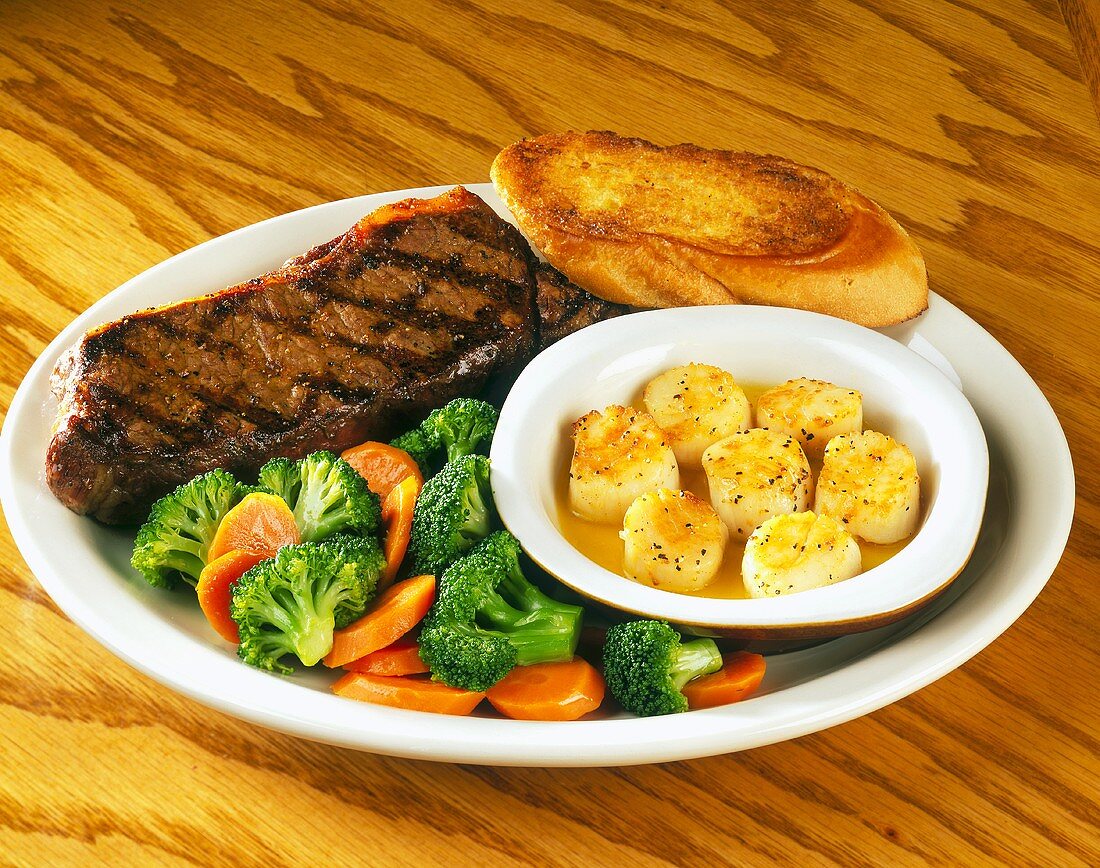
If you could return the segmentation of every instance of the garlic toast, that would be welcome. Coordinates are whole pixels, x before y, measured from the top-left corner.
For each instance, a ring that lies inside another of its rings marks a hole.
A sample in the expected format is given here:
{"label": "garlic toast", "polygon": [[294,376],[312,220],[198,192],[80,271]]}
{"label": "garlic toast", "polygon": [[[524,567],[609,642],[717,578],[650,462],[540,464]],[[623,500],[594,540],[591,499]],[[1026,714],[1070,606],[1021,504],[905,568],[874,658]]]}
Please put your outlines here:
{"label": "garlic toast", "polygon": [[666,147],[608,132],[568,133],[525,139],[506,148],[496,157],[490,173],[494,184],[522,230],[551,263],[579,285],[605,300],[645,307],[746,303],[794,307],[829,314],[875,328],[913,318],[927,307],[927,279],[923,257],[903,228],[873,201],[826,173],[779,157],[705,149],[688,143]]}

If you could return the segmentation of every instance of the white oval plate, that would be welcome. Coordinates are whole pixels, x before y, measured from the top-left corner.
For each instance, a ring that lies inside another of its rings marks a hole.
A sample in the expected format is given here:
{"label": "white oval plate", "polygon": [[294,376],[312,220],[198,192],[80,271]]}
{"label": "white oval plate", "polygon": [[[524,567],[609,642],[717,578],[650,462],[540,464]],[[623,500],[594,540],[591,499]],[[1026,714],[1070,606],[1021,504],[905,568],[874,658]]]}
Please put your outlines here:
{"label": "white oval plate", "polygon": [[[799,310],[743,305],[653,310],[616,318],[581,330],[546,350],[523,370],[503,406],[491,451],[493,488],[500,517],[536,563],[584,595],[624,611],[660,618],[706,633],[771,638],[814,638],[855,632],[895,621],[944,589],[964,567],[978,538],[987,490],[988,455],[980,422],[956,385],[926,359],[879,333],[835,318]],[[889,433],[912,448],[921,476],[921,527],[904,549],[879,567],[843,582],[806,592],[764,599],[711,599],[670,592],[630,581],[592,562],[566,540],[558,530],[557,495],[571,452],[571,424],[586,412],[613,404],[629,404],[651,378],[674,366],[694,361],[718,365],[743,382],[775,385],[800,375],[818,378],[862,391],[865,427]]]}
{"label": "white oval plate", "polygon": [[[216,238],[155,266],[113,291],[70,324],[40,355],[15,394],[0,436],[0,497],[11,532],[28,565],[53,599],[77,624],[124,661],[183,694],[238,717],[307,738],[392,755],[469,763],[558,766],[613,765],[686,759],[749,748],[803,735],[858,717],[905,696],[956,668],[1000,635],[1032,602],[1055,568],[1067,541],[1074,503],[1073,472],[1065,436],[1041,391],[1013,358],[977,324],[939,296],[933,296],[926,315],[886,332],[934,362],[959,383],[983,423],[990,451],[989,497],[981,537],[965,572],[942,597],[919,614],[887,628],[831,641],[811,649],[772,657],[760,694],[742,703],[665,718],[611,718],[565,723],[520,722],[486,717],[455,718],[379,707],[342,699],[326,691],[334,675],[308,672],[285,679],[241,665],[230,646],[217,640],[188,594],[160,592],[144,584],[128,567],[132,532],[106,528],[66,510],[49,492],[41,470],[54,412],[48,379],[59,355],[90,327],[144,307],[166,303],[229,285],[273,269],[289,257],[340,234],[371,209],[410,196],[433,196],[449,188],[441,187],[383,193],[335,202],[281,216]],[[507,216],[489,184],[473,184],[468,187]]]}

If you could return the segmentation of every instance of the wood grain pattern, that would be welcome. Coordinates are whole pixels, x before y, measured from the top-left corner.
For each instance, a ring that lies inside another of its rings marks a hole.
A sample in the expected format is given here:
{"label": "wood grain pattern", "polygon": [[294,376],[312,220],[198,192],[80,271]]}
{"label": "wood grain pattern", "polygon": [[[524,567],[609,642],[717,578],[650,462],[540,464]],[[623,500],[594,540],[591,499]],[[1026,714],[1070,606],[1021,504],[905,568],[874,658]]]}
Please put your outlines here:
{"label": "wood grain pattern", "polygon": [[1073,41],[1094,107],[1100,118],[1100,4],[1095,0],[1059,0],[1059,4]]}
{"label": "wood grain pattern", "polygon": [[1056,0],[700,4],[614,0],[545,0],[350,4],[329,0],[242,3],[106,0],[6,0],[0,9],[0,403],[5,410],[23,373],[56,332],[90,303],[138,271],[211,236],[292,209],[360,193],[444,182],[484,180],[496,149],[522,135],[569,128],[608,128],[649,138],[779,153],[832,171],[882,203],[912,232],[926,253],[933,286],[985,325],[1023,363],[1051,399],[1069,435],[1078,475],[1078,516],[1068,552],[1046,592],[1005,636],[962,669],[905,701],[831,731],[739,755],[625,770],[488,769],[398,761],[300,742],[207,710],[134,673],[69,622],[36,584],[6,533],[0,534],[0,855],[15,864],[138,863],[489,863],[984,864],[1091,865],[1100,864],[1096,577],[1100,572],[1100,452],[1096,432],[1096,341],[1100,267],[1100,138],[1087,87]]}

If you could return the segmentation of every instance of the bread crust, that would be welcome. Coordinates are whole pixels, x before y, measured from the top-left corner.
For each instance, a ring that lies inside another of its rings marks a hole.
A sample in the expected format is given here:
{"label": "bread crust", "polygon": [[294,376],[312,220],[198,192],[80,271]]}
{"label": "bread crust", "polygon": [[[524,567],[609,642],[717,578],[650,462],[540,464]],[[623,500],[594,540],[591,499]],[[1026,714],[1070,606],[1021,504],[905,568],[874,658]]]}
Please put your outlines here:
{"label": "bread crust", "polygon": [[872,327],[895,324],[920,314],[927,306],[927,277],[923,257],[904,229],[876,203],[824,172],[773,156],[710,150],[687,144],[664,147],[606,132],[552,134],[517,142],[499,153],[490,173],[497,190],[526,235],[556,268],[589,292],[613,302],[646,307],[744,303],[794,307],[832,315]]}

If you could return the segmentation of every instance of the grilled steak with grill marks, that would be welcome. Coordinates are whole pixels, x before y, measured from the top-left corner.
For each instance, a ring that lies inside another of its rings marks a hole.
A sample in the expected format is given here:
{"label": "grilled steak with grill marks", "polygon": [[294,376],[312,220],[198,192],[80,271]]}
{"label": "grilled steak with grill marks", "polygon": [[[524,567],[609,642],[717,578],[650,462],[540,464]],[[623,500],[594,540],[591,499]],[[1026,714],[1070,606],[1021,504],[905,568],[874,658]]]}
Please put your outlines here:
{"label": "grilled steak with grill marks", "polygon": [[47,452],[47,479],[56,496],[71,509],[112,524],[142,520],[153,500],[197,474],[221,466],[248,478],[271,456],[298,456],[320,448],[339,450],[367,439],[386,438],[453,397],[476,394],[493,374],[525,361],[542,346],[589,323],[624,310],[590,296],[538,261],[521,235],[475,195],[459,187],[432,200],[408,200],[376,210],[338,238],[291,260],[277,271],[209,296],[128,316],[87,333],[59,364],[54,380],[60,403],[57,429]]}

